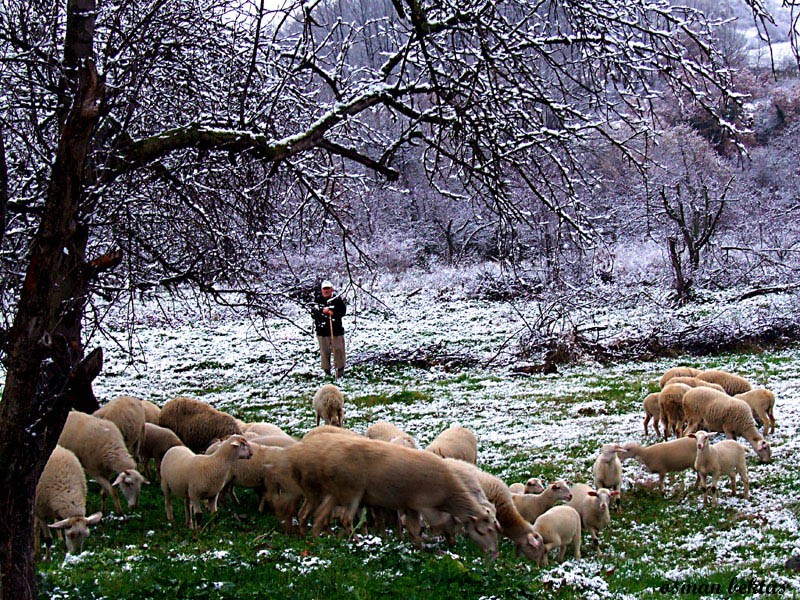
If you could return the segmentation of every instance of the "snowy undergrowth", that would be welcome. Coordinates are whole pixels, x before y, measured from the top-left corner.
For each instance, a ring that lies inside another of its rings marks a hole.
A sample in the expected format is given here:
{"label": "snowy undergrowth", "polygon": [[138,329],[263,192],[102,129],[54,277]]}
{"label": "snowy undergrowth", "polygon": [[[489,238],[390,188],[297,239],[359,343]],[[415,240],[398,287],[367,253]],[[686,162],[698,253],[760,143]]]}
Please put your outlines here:
{"label": "snowy undergrowth", "polygon": [[[199,540],[192,540],[181,524],[164,528],[162,500],[158,487],[146,489],[141,507],[129,518],[105,521],[87,542],[87,557],[41,569],[43,589],[55,597],[130,597],[136,580],[149,595],[164,589],[188,597],[244,597],[251,584],[270,587],[269,596],[342,597],[386,595],[397,597],[427,582],[423,598],[456,593],[470,597],[526,596],[543,590],[557,597],[663,597],[658,590],[668,582],[718,582],[726,587],[733,576],[745,576],[786,586],[786,595],[800,592],[800,583],[781,566],[789,556],[800,553],[797,497],[800,481],[795,462],[800,442],[800,351],[792,349],[751,355],[735,354],[692,360],[569,367],[554,375],[521,377],[497,367],[453,370],[358,366],[340,384],[347,398],[345,423],[359,432],[381,418],[400,424],[424,446],[448,425],[458,423],[474,430],[480,438],[479,465],[511,482],[533,475],[587,482],[599,444],[643,439],[641,402],[663,370],[681,361],[733,370],[776,391],[779,430],[772,437],[774,462],[760,465],[748,450],[752,499],[730,498],[727,482],[722,485],[719,509],[704,508],[695,491],[684,498],[675,484],[666,500],[650,485],[653,478],[634,462],[625,463],[625,510],[603,535],[606,546],[602,559],[586,543],[583,561],[570,561],[539,572],[515,556],[507,542],[494,566],[482,561],[477,550],[462,540],[453,550],[437,542],[422,554],[395,538],[371,538],[302,540],[281,534],[272,518],[252,515],[255,502],[250,492],[239,492],[242,503],[233,511],[223,509]],[[95,387],[102,401],[124,392],[162,402],[180,393],[195,396],[246,420],[267,420],[298,436],[314,425],[309,400],[321,383],[314,338],[277,319],[261,329],[227,318],[164,324],[145,306],[135,341],[147,364],[132,365],[124,354],[108,345],[104,370]],[[488,359],[519,326],[519,313],[505,304],[458,300],[437,303],[423,296],[408,300],[399,293],[389,310],[374,307],[346,320],[349,351],[415,348],[424,340]]]}

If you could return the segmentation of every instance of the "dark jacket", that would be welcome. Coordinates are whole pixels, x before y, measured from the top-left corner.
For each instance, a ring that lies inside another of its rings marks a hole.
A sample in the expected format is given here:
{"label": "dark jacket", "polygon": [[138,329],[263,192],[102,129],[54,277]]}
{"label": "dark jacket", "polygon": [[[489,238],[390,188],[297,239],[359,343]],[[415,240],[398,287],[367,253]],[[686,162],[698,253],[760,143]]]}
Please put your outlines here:
{"label": "dark jacket", "polygon": [[323,297],[320,291],[317,291],[314,298],[315,302],[311,311],[314,322],[315,331],[318,336],[330,337],[331,333],[330,321],[328,316],[322,313],[322,308],[331,308],[333,311],[332,323],[334,336],[339,336],[344,334],[342,322],[342,318],[346,313],[346,306],[344,301],[341,296],[335,295],[327,300]]}

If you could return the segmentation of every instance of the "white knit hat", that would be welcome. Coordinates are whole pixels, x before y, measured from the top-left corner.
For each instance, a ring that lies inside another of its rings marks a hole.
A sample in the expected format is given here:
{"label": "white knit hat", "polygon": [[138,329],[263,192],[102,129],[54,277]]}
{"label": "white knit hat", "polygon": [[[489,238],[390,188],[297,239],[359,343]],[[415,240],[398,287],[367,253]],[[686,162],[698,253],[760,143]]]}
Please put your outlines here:
{"label": "white knit hat", "polygon": [[328,288],[333,288],[333,286],[332,282],[328,280],[324,280],[321,284],[321,289]]}

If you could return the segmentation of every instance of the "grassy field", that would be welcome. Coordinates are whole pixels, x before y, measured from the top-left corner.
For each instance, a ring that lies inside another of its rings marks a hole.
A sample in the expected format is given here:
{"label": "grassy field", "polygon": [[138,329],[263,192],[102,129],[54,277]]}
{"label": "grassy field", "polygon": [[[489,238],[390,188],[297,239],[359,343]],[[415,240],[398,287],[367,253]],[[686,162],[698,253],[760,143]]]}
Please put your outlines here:
{"label": "grassy field", "polygon": [[[57,545],[52,562],[39,564],[41,598],[436,598],[455,597],[478,598],[620,598],[709,597],[717,585],[727,598],[730,585],[773,584],[783,591],[761,597],[800,597],[798,578],[782,566],[788,557],[800,553],[800,471],[796,468],[800,422],[800,349],[735,354],[692,360],[695,365],[732,369],[776,391],[778,430],[772,438],[774,461],[760,465],[748,447],[752,499],[730,498],[727,482],[722,485],[719,508],[704,508],[697,492],[681,493],[693,480],[691,473],[668,486],[668,498],[660,497],[651,477],[635,462],[625,462],[624,510],[602,534],[606,550],[600,558],[584,537],[584,558],[540,569],[516,556],[509,540],[501,540],[500,558],[490,565],[470,542],[461,539],[453,548],[433,539],[422,552],[395,537],[362,536],[303,539],[283,534],[272,515],[258,515],[251,490],[238,491],[239,502],[222,508],[196,540],[181,524],[167,524],[159,485],[146,486],[136,512],[107,518],[94,528],[82,555],[65,558],[63,545]],[[641,401],[662,371],[678,361],[645,363],[570,367],[555,375],[518,377],[501,368],[447,371],[363,366],[350,369],[341,386],[347,398],[345,425],[358,431],[383,418],[401,425],[424,446],[447,426],[459,422],[479,435],[479,466],[511,483],[532,476],[588,482],[599,445],[605,442],[643,441]],[[122,354],[111,351],[97,386],[100,399],[129,392],[161,402],[178,393],[195,395],[245,420],[267,420],[298,436],[314,424],[309,398],[324,380],[315,373],[313,344],[277,326],[268,339],[242,325],[240,330],[222,324],[204,327],[150,328],[137,341],[150,362],[147,369],[134,369]],[[351,339],[368,347],[376,331],[363,323]],[[90,483],[89,511],[99,507],[98,485]],[[499,333],[494,330],[479,342],[491,347]]]}

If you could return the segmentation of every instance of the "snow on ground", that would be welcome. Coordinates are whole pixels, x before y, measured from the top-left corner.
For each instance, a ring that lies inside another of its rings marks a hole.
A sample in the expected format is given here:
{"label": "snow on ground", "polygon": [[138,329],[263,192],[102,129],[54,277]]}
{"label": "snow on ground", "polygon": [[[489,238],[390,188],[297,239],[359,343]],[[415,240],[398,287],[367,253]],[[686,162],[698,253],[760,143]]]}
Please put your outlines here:
{"label": "snow on ground", "polygon": [[[557,464],[562,478],[587,479],[599,444],[643,439],[641,405],[648,383],[677,361],[662,362],[572,366],[557,374],[532,378],[514,376],[506,368],[464,369],[456,372],[364,366],[349,371],[341,386],[347,397],[345,424],[361,432],[370,423],[384,418],[399,423],[424,446],[449,424],[458,423],[474,430],[480,438],[479,465],[509,478]],[[261,327],[225,316],[194,320],[178,314],[173,325],[164,323],[152,306],[143,306],[139,314],[144,325],[136,331],[135,343],[147,364],[133,364],[120,349],[106,343],[106,363],[95,390],[102,401],[124,392],[162,402],[181,393],[196,396],[247,420],[268,420],[298,435],[314,425],[309,400],[321,383],[315,339],[285,321],[273,320]],[[732,369],[776,391],[778,430],[772,437],[774,463],[758,464],[748,449],[752,499],[730,498],[726,481],[720,491],[720,505],[737,509],[745,517],[728,530],[706,529],[691,539],[673,539],[659,547],[658,559],[668,579],[679,581],[736,565],[758,565],[769,570],[800,551],[796,493],[798,489],[795,459],[800,448],[800,352],[794,348],[737,362],[737,357],[697,359],[701,365]],[[424,293],[410,299],[398,293],[383,307],[372,307],[345,319],[349,351],[409,348],[434,343],[487,358],[520,327],[520,306],[456,298],[446,302]],[[590,583],[597,566],[585,561],[559,566],[559,581],[578,581],[574,585],[606,597],[603,588]],[[626,486],[652,478],[639,464],[628,462],[625,469]],[[658,523],[633,523],[631,535],[646,542],[657,531]],[[677,508],[689,519],[707,509],[689,500]],[[287,555],[292,569],[318,570],[326,565],[299,563]],[[800,590],[798,580],[775,574],[775,580]],[[621,540],[610,542],[615,551],[625,551]],[[624,319],[623,315],[609,311],[604,319]],[[795,494],[784,487],[790,481]],[[711,567],[706,555],[715,557]]]}

